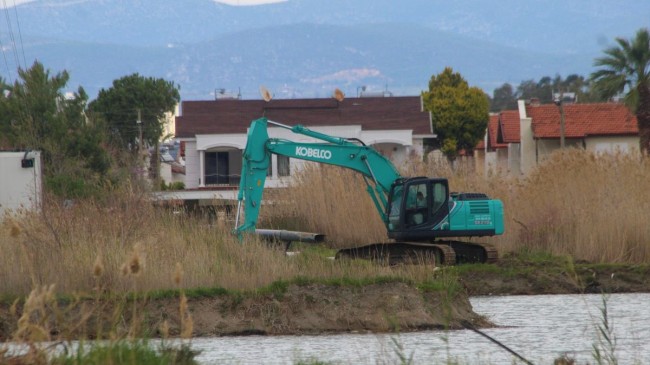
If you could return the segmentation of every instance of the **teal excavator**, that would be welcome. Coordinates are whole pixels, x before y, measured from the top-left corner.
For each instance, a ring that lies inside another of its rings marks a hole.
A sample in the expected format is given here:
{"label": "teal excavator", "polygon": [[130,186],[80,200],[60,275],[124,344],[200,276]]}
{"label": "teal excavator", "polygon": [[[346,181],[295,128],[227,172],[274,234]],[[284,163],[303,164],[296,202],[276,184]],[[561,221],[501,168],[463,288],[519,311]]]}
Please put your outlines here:
{"label": "teal excavator", "polygon": [[[353,170],[361,174],[367,186],[367,190],[387,230],[389,241],[338,250],[336,258],[346,257],[384,260],[393,263],[433,260],[438,264],[449,265],[474,262],[489,263],[494,262],[499,258],[496,249],[489,244],[461,241],[457,238],[501,235],[504,231],[503,205],[500,200],[491,199],[483,193],[450,193],[447,178],[403,177],[389,160],[360,140],[336,137],[311,130],[301,125],[290,126],[261,118],[252,122],[247,135],[247,143],[243,153],[243,162],[238,197],[235,233],[241,237],[244,233],[256,233],[267,236],[270,230],[258,230],[256,226],[262,202],[265,183],[272,153],[292,158],[338,166]],[[296,134],[311,137],[323,142],[309,143],[269,137],[269,125],[287,129]],[[243,205],[244,217],[240,218]],[[300,231],[292,236],[301,236]]]}

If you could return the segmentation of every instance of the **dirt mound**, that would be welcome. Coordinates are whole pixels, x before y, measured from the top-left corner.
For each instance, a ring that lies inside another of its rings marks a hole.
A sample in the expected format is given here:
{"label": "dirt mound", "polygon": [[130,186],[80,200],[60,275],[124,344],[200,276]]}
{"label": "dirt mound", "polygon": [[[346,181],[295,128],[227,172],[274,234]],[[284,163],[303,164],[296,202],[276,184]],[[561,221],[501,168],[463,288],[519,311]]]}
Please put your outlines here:
{"label": "dirt mound", "polygon": [[[319,284],[291,285],[283,295],[256,295],[242,299],[229,296],[190,299],[189,303],[194,321],[194,336],[213,336],[251,334],[286,335],[352,332],[385,332],[448,328],[461,328],[460,321],[468,321],[476,326],[482,327],[491,325],[488,321],[473,312],[467,296],[460,294],[453,298],[448,298],[445,292],[421,292],[417,289],[404,283],[385,283],[359,287],[331,286]],[[148,316],[161,320],[168,318],[170,322],[177,323],[178,304],[171,300],[161,307],[159,302]]]}
{"label": "dirt mound", "polygon": [[561,294],[613,293],[650,292],[650,265],[596,264],[585,262],[577,262],[560,257],[550,257],[545,260],[527,260],[514,255],[507,255],[493,265],[479,265],[470,267],[462,272],[459,276],[459,280],[469,296],[491,295],[528,295]]}
{"label": "dirt mound", "polygon": [[[424,292],[400,281],[362,286],[337,286],[318,284],[290,285],[282,293],[264,294],[224,294],[200,297],[190,297],[187,304],[192,316],[194,337],[258,334],[271,335],[288,335],[354,332],[403,332],[420,330],[450,328],[462,328],[461,323],[466,321],[477,327],[491,326],[490,322],[473,312],[467,296],[461,292],[451,299],[446,292]],[[95,333],[126,333],[133,327],[130,317],[132,305],[122,301],[114,304],[102,303],[102,320],[92,319],[80,327],[77,323],[91,303],[81,302],[74,308],[66,307],[64,323],[53,323],[50,327],[53,337],[60,333],[75,337],[91,337]],[[140,319],[138,325],[148,336],[160,336],[159,330],[166,321],[171,336],[178,336],[180,332],[180,301],[178,297],[140,300],[137,305]],[[16,329],[16,317],[11,315],[7,304],[1,304],[0,309],[0,340],[7,340]],[[120,306],[123,312],[117,325],[109,319]],[[105,329],[99,331],[93,327],[101,322]],[[71,334],[70,328],[76,328]]]}

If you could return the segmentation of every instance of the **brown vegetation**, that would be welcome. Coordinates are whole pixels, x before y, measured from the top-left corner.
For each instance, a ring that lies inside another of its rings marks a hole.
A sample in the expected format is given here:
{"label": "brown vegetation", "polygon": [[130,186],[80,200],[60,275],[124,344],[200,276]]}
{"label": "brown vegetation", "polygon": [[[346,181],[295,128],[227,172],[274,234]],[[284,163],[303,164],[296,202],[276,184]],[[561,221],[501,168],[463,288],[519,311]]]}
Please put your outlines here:
{"label": "brown vegetation", "polygon": [[[545,251],[558,255],[570,255],[577,260],[617,263],[650,263],[650,225],[646,222],[650,209],[650,160],[631,155],[607,154],[597,156],[583,150],[569,149],[552,155],[527,177],[509,177],[505,174],[493,173],[486,177],[463,165],[454,170],[444,163],[416,163],[402,167],[404,176],[432,176],[449,178],[451,191],[483,192],[504,202],[506,233],[502,236],[479,239],[496,244],[502,254],[522,250]],[[356,173],[334,167],[313,165],[307,169],[296,185],[280,194],[280,200],[286,203],[276,205],[271,214],[278,226],[295,217],[294,222],[299,222],[297,229],[326,234],[334,246],[339,247],[387,240],[386,231],[368,196],[362,179]]]}
{"label": "brown vegetation", "polygon": [[420,281],[430,276],[430,267],[408,267],[393,269],[386,267],[331,260],[315,251],[287,259],[283,252],[251,239],[242,244],[231,233],[234,223],[188,214],[179,214],[153,207],[144,195],[131,191],[115,193],[104,203],[81,201],[67,207],[54,201],[47,201],[42,212],[6,217],[0,227],[0,278],[0,293],[7,295],[24,295],[40,285],[55,284],[58,293],[89,292],[99,285],[109,291],[133,291],[133,284],[127,274],[131,272],[142,273],[136,276],[135,284],[139,291],[172,288],[177,262],[182,265],[184,273],[183,288],[214,287],[243,290],[260,288],[278,280],[287,280],[300,276],[317,279],[349,277],[361,279],[382,276],[404,277]]}
{"label": "brown vegetation", "polygon": [[[485,238],[499,246],[503,255],[509,252],[547,252],[567,258],[554,263],[545,256],[521,263],[513,255],[496,265],[440,270],[424,265],[388,267],[361,261],[337,261],[327,258],[333,251],[306,250],[300,255],[286,257],[283,251],[249,239],[242,244],[231,234],[232,222],[155,208],[143,193],[129,190],[112,193],[106,201],[77,201],[72,206],[48,200],[40,213],[25,213],[4,217],[0,231],[0,292],[6,297],[30,295],[0,304],[0,332],[4,338],[28,342],[66,337],[128,337],[144,331],[162,336],[220,335],[242,333],[310,333],[324,331],[391,331],[453,326],[454,321],[472,318],[480,325],[481,318],[472,314],[465,295],[458,295],[462,286],[469,294],[613,291],[646,291],[647,265],[624,268],[617,266],[577,265],[581,262],[650,263],[650,226],[643,220],[650,205],[650,195],[646,193],[650,179],[650,162],[621,155],[595,156],[583,151],[571,150],[553,155],[527,178],[509,178],[499,174],[482,177],[461,166],[453,171],[444,164],[414,164],[404,167],[404,174],[448,177],[453,190],[484,192],[505,202],[507,233],[502,237]],[[385,229],[366,194],[363,182],[356,174],[336,168],[310,166],[294,186],[268,195],[260,226],[322,232],[328,234],[332,248],[385,240]],[[186,296],[184,288],[216,288],[234,289],[228,294],[216,291],[206,297],[198,292]],[[263,291],[273,282],[302,278],[279,291]],[[155,298],[145,292],[158,289],[181,289],[173,295]],[[419,290],[407,283],[427,283],[429,290]],[[54,293],[66,293],[67,301],[55,300]],[[146,312],[146,322],[139,319]]]}
{"label": "brown vegetation", "polygon": [[[231,233],[233,223],[153,208],[143,193],[122,190],[103,202],[81,201],[69,206],[49,200],[42,212],[5,217],[0,230],[0,292],[6,294],[28,294],[34,287],[55,283],[58,292],[90,291],[99,283],[110,290],[132,290],[132,284],[121,273],[122,266],[147,272],[137,277],[137,289],[144,290],[169,288],[178,262],[184,269],[183,287],[222,287],[228,289],[256,289],[277,280],[286,280],[299,276],[317,279],[352,277],[396,276],[421,281],[430,276],[430,267],[387,267],[329,260],[317,251],[287,259],[282,252],[253,241],[240,244]],[[404,175],[422,175],[448,177],[452,190],[484,192],[505,202],[506,232],[503,236],[483,239],[497,245],[502,253],[524,250],[539,250],[593,262],[650,263],[650,226],[647,222],[647,213],[650,208],[650,162],[622,155],[605,155],[597,157],[585,151],[571,150],[552,156],[527,178],[509,178],[499,174],[483,177],[461,167],[453,171],[443,164],[415,164],[405,167]],[[326,233],[333,248],[386,240],[385,229],[365,191],[365,185],[357,174],[334,167],[313,166],[302,173],[296,185],[266,197],[277,204],[264,206],[261,227],[292,229]],[[98,280],[93,274],[93,270],[103,272]]]}

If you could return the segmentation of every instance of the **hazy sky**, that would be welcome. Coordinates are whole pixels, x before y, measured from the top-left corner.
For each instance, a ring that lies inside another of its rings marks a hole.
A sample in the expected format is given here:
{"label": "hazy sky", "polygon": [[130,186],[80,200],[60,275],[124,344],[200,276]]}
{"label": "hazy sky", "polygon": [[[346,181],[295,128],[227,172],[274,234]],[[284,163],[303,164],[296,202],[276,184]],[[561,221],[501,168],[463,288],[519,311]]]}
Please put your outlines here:
{"label": "hazy sky", "polygon": [[[262,4],[283,2],[288,0],[213,0],[213,1],[225,4],[236,6],[242,6],[257,5]],[[5,0],[0,2],[0,8],[4,7],[5,3],[9,7],[35,1],[36,0]],[[67,3],[71,3],[87,1],[88,0],[61,0],[60,2],[64,4]]]}
{"label": "hazy sky", "polygon": [[287,1],[288,0],[215,0],[213,1],[217,2],[230,5],[240,6],[255,5],[271,3],[275,3]]}

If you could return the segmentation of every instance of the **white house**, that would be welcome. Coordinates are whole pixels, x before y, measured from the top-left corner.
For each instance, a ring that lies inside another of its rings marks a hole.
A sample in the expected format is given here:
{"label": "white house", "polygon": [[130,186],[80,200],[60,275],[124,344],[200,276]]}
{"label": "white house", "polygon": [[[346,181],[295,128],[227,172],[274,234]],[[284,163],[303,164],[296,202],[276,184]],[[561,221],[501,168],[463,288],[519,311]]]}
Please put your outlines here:
{"label": "white house", "polygon": [[477,164],[485,167],[486,172],[497,168],[513,174],[526,174],[553,152],[560,148],[562,118],[564,118],[564,129],[565,147],[576,147],[596,152],[609,152],[618,151],[626,153],[639,153],[638,123],[636,118],[625,105],[617,103],[564,104],[561,109],[559,105],[519,100],[517,110],[503,111],[492,116],[485,141],[478,146],[475,152]]}
{"label": "white house", "polygon": [[[425,111],[420,96],[405,97],[371,97],[349,98],[339,101],[335,99],[290,99],[265,101],[259,100],[220,99],[209,101],[182,101],[180,114],[176,119],[176,137],[182,144],[181,152],[185,159],[185,189],[233,190],[237,188],[241,172],[242,152],[246,144],[247,131],[252,121],[261,117],[287,125],[302,125],[314,130],[333,136],[358,139],[376,148],[379,152],[392,159],[394,163],[400,164],[413,154],[422,155],[436,136],[432,133],[429,113]],[[282,186],[305,162],[274,155],[266,186]],[[310,137],[294,134],[290,131],[279,127],[269,127],[269,136],[305,142],[317,142]]]}

